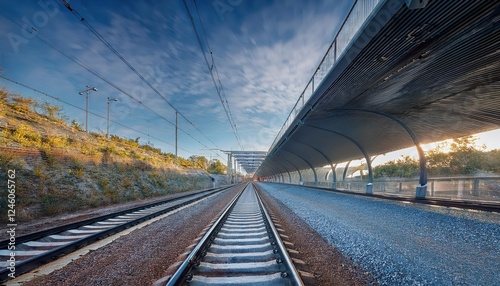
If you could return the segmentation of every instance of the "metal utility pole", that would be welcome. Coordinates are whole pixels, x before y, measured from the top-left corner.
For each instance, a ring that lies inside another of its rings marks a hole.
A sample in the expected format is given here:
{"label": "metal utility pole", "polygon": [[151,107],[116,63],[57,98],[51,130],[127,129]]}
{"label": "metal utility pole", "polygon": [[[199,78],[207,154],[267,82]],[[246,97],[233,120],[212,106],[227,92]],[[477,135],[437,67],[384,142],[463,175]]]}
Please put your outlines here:
{"label": "metal utility pole", "polygon": [[175,156],[176,164],[178,164],[178,132],[178,113],[176,110],[176,114],[175,129]]}
{"label": "metal utility pole", "polygon": [[83,95],[84,91],[86,94],[86,121],[85,126],[86,124],[86,131],[88,134],[88,109],[89,95],[90,91],[97,91],[96,87],[91,87],[87,85],[86,84],[86,89],[78,93],[81,95]]}
{"label": "metal utility pole", "polygon": [[228,157],[227,174],[229,183],[232,183],[232,159],[231,152],[229,152],[227,153]]}
{"label": "metal utility pole", "polygon": [[110,102],[113,101],[119,101],[115,98],[113,98],[107,97],[107,128],[106,139],[109,139],[109,133],[110,117]]}

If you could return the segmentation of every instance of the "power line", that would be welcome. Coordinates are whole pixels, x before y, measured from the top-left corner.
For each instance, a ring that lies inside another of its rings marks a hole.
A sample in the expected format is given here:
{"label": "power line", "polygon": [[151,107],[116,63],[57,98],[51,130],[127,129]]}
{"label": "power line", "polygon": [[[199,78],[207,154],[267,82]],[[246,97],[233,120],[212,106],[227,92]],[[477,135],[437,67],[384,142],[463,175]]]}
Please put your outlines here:
{"label": "power line", "polygon": [[82,23],[109,49],[131,70],[145,83],[161,98],[173,109],[191,125],[201,134],[212,143],[215,147],[220,148],[214,142],[197,127],[173,105],[140,73],[106,40],[86,19],[65,0],[60,0],[65,7],[73,14],[78,18],[81,23]]}
{"label": "power line", "polygon": [[[5,17],[26,31],[30,33],[34,31],[38,32],[34,35],[41,41],[50,47],[54,49],[67,58],[80,66],[92,74],[119,91],[151,112],[157,116],[161,118],[173,126],[176,126],[176,124],[167,119],[146,105],[141,101],[137,99],[124,90],[113,83],[101,75],[96,71],[83,63],[74,56],[66,52],[60,48],[53,42],[33,27],[29,28],[29,23],[26,23],[22,20],[25,25],[22,25],[9,16],[10,12],[4,7],[1,4],[0,7],[8,13],[7,15],[2,13]],[[188,132],[181,128],[178,128],[179,130],[187,135],[194,140],[203,147],[208,148],[208,147]],[[225,158],[217,152],[213,152],[218,156],[223,159]]]}
{"label": "power line", "polygon": [[[0,75],[0,78],[15,84],[31,90],[35,92],[51,98],[57,101],[82,111],[86,110],[75,105],[65,101],[55,96],[49,94],[45,92],[39,90],[35,88],[19,82],[11,79],[4,76]],[[149,134],[143,132],[126,125],[113,120],[109,120],[112,122],[123,127],[136,132],[150,137],[156,140],[171,146],[173,147],[174,145],[165,141],[162,140],[149,135]],[[106,117],[100,115],[93,112],[89,111],[89,114],[91,114],[97,117],[104,119],[106,119]],[[185,149],[182,149],[182,150],[191,154],[195,154],[194,153]]]}
{"label": "power line", "polygon": [[[229,114],[228,116],[236,137],[242,150],[244,149],[241,143],[236,124],[230,108],[230,106],[224,91],[223,87],[218,71],[217,67],[215,64],[215,60],[205,31],[203,23],[201,19],[196,0],[193,0],[196,10],[197,14],[207,46],[212,61],[213,67],[215,71],[220,88],[221,93],[225,103],[227,106],[227,110]],[[200,44],[200,47],[203,53],[203,50]]]}
{"label": "power line", "polygon": [[[210,53],[212,64],[210,65],[205,53],[198,31],[194,22],[194,20],[186,2],[186,0],[183,0],[188,16],[190,20],[202,53],[213,82],[222,105],[224,111],[228,119],[228,121],[237,140],[239,145],[242,150],[244,149],[241,142],[240,138],[238,134],[237,127],[234,121],[230,108],[229,104],[225,95],[220,77],[216,67],[214,58],[205,31],[198,9],[197,5],[195,0],[193,0],[195,5],[198,17],[202,30],[209,54]],[[214,70],[215,72],[215,77],[214,74]]]}

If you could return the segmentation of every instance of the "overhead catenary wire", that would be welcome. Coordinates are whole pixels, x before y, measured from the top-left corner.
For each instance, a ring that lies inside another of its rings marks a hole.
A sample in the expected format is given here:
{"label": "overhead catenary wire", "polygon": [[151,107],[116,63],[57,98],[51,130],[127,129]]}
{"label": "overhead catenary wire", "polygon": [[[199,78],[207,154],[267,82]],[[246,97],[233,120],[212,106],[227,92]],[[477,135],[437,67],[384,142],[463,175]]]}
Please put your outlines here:
{"label": "overhead catenary wire", "polygon": [[[7,9],[4,6],[0,5],[1,11],[0,9],[0,13],[4,15],[8,19],[15,24],[24,30],[31,34],[35,31],[36,32],[35,37],[64,56],[65,57],[74,62],[101,80],[114,88],[151,112],[157,116],[161,118],[170,124],[175,127],[176,124],[155,111],[146,105],[141,101],[137,99],[123,89],[118,86],[109,80],[87,65],[82,62],[74,56],[68,53],[54,43],[40,32],[35,29],[21,19],[20,20],[23,24],[19,23],[11,17],[12,13]],[[193,136],[193,135],[181,128],[177,127],[179,130],[187,135],[199,144],[205,148],[209,148],[209,147]],[[217,151],[213,151],[217,156],[225,160],[224,156],[221,156]],[[2,13],[3,9],[7,14]],[[179,148],[182,150],[187,151],[181,148]],[[165,142],[160,140],[158,141]],[[166,143],[170,145],[170,143]],[[188,151],[189,153],[193,153]]]}
{"label": "overhead catenary wire", "polygon": [[[82,111],[86,111],[86,110],[71,103],[65,101],[55,96],[54,96],[30,86],[14,80],[1,75],[0,74],[0,78],[33,91],[55,100],[61,103]],[[158,141],[174,147],[174,145],[168,142],[167,142],[136,129],[116,121],[110,120],[112,122],[123,127],[138,133],[144,135],[148,136]],[[93,112],[89,111],[89,115],[90,114],[102,119],[107,119],[106,117]],[[193,155],[194,153],[188,150],[182,148],[178,148]]]}
{"label": "overhead catenary wire", "polygon": [[147,85],[175,111],[216,147],[220,149],[211,139],[196,126],[181,112],[173,105],[163,95],[136,69],[97,31],[84,17],[65,0],[60,0],[65,7],[85,26],[109,49],[131,70]]}
{"label": "overhead catenary wire", "polygon": [[[218,72],[216,66],[212,51],[211,50],[199,12],[197,5],[195,0],[193,0],[196,8],[196,10],[205,41],[207,45],[207,48],[211,58],[212,63],[210,64],[204,51],[201,39],[188,6],[185,0],[183,0],[188,16],[190,20],[203,56],[215,87],[225,113],[231,126],[233,132],[242,151],[244,149],[241,142],[240,138],[238,134],[237,127],[234,121],[229,104],[225,95],[221,80]],[[213,75],[215,70],[215,76]]]}

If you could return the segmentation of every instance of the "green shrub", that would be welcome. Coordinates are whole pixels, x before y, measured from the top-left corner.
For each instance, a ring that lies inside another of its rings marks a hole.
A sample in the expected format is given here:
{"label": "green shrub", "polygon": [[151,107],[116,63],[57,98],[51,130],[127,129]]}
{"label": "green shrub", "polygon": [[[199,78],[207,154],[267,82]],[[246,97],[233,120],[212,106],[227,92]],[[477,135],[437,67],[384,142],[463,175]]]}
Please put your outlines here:
{"label": "green shrub", "polygon": [[76,129],[77,130],[82,132],[84,131],[83,126],[83,124],[82,123],[78,123],[74,118],[71,122],[71,127]]}
{"label": "green shrub", "polygon": [[73,159],[71,163],[69,173],[74,176],[78,178],[83,178],[84,174],[84,165],[82,162],[77,159]]}

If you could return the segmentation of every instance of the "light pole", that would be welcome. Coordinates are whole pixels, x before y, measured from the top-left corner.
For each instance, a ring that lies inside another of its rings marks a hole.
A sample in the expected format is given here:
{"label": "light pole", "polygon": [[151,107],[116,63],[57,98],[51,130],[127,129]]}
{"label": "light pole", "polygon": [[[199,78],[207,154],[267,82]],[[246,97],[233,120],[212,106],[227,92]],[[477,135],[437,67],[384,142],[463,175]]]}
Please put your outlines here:
{"label": "light pole", "polygon": [[119,101],[115,98],[113,98],[107,97],[107,132],[106,137],[108,140],[109,136],[109,130],[110,114],[110,102],[113,101]]}
{"label": "light pole", "polygon": [[95,87],[91,87],[87,85],[85,90],[84,90],[78,93],[81,95],[83,95],[84,91],[86,94],[86,131],[88,134],[88,100],[90,91],[97,91],[97,88]]}
{"label": "light pole", "polygon": [[175,116],[176,114],[175,125],[175,164],[178,165],[178,113],[176,110]]}
{"label": "light pole", "polygon": [[150,128],[150,120],[146,120],[147,122],[147,133],[148,139],[147,144],[149,147],[150,143],[150,136],[149,132]]}

